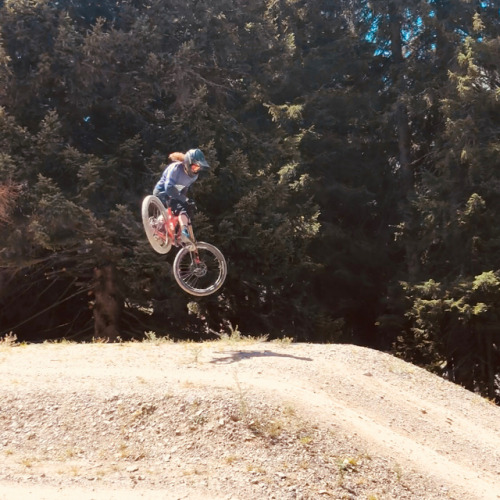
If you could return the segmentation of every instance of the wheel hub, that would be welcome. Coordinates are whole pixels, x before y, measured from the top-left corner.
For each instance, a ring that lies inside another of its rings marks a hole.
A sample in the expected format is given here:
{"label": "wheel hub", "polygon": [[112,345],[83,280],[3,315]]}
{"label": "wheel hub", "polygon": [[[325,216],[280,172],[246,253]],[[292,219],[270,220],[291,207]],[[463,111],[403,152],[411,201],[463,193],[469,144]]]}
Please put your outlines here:
{"label": "wheel hub", "polygon": [[192,270],[192,274],[199,278],[200,278],[206,275],[207,271],[207,267],[205,263],[201,262],[200,263],[194,264]]}

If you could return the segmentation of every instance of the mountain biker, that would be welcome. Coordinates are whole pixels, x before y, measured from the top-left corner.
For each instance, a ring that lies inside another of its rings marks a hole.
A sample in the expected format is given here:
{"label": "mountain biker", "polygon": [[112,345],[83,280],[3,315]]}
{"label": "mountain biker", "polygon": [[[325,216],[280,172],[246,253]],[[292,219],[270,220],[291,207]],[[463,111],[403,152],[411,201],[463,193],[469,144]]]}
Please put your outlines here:
{"label": "mountain biker", "polygon": [[191,241],[188,228],[190,221],[188,213],[188,207],[195,204],[186,195],[188,189],[198,178],[199,172],[210,169],[210,167],[202,151],[197,149],[191,149],[185,153],[176,152],[169,155],[168,159],[170,162],[163,172],[152,193],[159,198],[166,206],[170,206],[173,214],[179,217],[179,221],[181,228],[181,236],[184,241]]}

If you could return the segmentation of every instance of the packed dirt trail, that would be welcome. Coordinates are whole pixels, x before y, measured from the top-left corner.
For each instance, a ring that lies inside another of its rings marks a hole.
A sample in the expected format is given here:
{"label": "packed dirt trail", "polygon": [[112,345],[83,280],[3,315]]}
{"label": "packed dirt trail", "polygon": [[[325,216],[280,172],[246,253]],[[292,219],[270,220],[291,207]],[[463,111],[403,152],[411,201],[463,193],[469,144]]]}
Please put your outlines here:
{"label": "packed dirt trail", "polygon": [[482,398],[388,354],[350,345],[321,345],[225,339],[217,342],[197,343],[152,342],[113,344],[0,345],[0,500],[37,499],[233,499],[413,499],[500,500],[500,409]]}

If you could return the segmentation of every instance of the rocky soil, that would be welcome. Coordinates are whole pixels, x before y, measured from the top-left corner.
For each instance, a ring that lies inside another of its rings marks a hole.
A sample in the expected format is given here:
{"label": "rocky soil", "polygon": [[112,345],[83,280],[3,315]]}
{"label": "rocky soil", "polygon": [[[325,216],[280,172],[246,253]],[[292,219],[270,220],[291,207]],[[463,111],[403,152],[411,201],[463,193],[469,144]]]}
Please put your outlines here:
{"label": "rocky soil", "polygon": [[385,353],[350,345],[291,344],[232,340],[207,343],[174,343],[157,341],[117,344],[55,344],[19,345],[0,343],[0,500],[43,499],[121,500],[142,499],[361,499],[500,500],[500,409],[482,398]]}

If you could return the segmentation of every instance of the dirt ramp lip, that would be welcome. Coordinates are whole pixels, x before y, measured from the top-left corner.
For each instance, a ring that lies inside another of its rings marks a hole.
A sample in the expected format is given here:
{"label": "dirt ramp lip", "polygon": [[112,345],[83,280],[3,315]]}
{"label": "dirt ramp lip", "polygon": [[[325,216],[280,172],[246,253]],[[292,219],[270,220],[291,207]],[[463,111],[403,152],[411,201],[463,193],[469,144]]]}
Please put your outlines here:
{"label": "dirt ramp lip", "polygon": [[273,343],[245,339],[203,343],[173,343],[156,339],[143,343],[103,344],[51,344],[0,346],[0,420],[0,500],[25,497],[35,490],[51,499],[75,497],[91,492],[96,500],[112,491],[123,493],[120,499],[151,498],[230,498],[312,498],[332,497],[434,499],[500,499],[500,409],[478,396],[388,354],[356,346]]}

